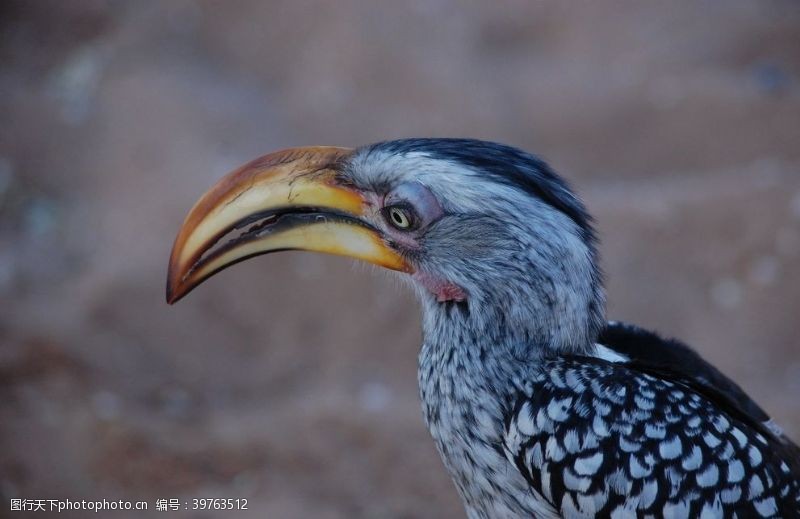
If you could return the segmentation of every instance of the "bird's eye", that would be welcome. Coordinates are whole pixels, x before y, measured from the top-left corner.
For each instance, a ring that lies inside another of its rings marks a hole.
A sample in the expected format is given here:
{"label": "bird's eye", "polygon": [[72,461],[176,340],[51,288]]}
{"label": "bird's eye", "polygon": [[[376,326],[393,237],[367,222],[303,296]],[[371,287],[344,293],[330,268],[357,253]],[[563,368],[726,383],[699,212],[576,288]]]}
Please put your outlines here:
{"label": "bird's eye", "polygon": [[419,231],[426,228],[441,217],[443,213],[441,206],[430,190],[424,185],[415,181],[410,181],[397,186],[384,197],[384,204],[381,213],[387,225],[396,230],[406,232]]}
{"label": "bird's eye", "polygon": [[411,209],[403,206],[396,205],[394,206],[386,207],[384,211],[385,217],[392,226],[400,230],[409,230],[413,227],[415,220],[414,215]]}

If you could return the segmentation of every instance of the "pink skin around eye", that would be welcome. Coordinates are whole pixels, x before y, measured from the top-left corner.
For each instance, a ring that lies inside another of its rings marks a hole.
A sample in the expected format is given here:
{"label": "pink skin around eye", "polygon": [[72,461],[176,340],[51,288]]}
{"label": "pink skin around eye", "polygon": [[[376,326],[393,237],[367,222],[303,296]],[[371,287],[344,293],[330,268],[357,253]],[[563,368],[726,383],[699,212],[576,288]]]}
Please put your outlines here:
{"label": "pink skin around eye", "polygon": [[[419,182],[410,182],[400,185],[382,199],[379,195],[374,194],[368,197],[368,203],[377,216],[381,208],[402,202],[411,204],[420,220],[419,229],[423,230],[430,224],[442,216],[444,212],[438,201],[428,188]],[[411,276],[435,296],[438,302],[458,301],[466,301],[467,295],[462,288],[454,283],[438,277],[434,274],[417,271]],[[416,232],[402,232],[389,225],[383,225],[383,232],[392,240],[409,249],[419,249]]]}
{"label": "pink skin around eye", "polygon": [[410,233],[406,233],[396,230],[392,226],[385,223],[381,214],[381,210],[385,205],[386,197],[371,192],[364,195],[368,207],[374,221],[384,234],[392,241],[408,249],[415,250],[420,248],[415,236]]}
{"label": "pink skin around eye", "polygon": [[390,193],[386,197],[384,204],[386,206],[393,205],[399,202],[405,202],[411,205],[421,220],[420,224],[420,228],[424,228],[443,215],[443,210],[439,202],[430,190],[424,185],[418,182],[407,182],[398,186]]}
{"label": "pink skin around eye", "polygon": [[417,238],[429,225],[440,218],[444,212],[439,202],[430,190],[421,183],[412,181],[401,184],[388,193],[382,202],[382,207],[386,207],[399,204],[407,204],[412,207],[418,219],[417,224],[417,230],[411,231],[402,231],[388,225],[385,231],[392,239],[406,247],[414,249],[419,248]]}

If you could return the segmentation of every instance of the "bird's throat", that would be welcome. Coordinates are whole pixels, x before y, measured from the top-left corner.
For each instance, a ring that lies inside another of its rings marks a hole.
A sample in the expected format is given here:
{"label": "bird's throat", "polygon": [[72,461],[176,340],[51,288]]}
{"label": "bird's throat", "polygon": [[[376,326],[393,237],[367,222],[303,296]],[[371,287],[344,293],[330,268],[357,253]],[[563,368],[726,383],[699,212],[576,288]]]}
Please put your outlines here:
{"label": "bird's throat", "polygon": [[422,272],[417,272],[413,274],[413,278],[435,296],[438,302],[446,302],[450,301],[459,302],[464,302],[467,298],[467,294],[465,290],[456,284],[438,277],[434,275]]}

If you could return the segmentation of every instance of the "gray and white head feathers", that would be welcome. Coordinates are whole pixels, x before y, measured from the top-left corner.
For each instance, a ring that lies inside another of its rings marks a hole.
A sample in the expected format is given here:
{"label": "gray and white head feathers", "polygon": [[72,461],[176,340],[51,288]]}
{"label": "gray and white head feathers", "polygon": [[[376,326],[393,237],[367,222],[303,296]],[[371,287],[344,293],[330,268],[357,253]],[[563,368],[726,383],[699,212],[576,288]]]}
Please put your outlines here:
{"label": "gray and white head feathers", "polygon": [[470,139],[408,139],[368,145],[357,150],[347,165],[347,177],[356,185],[384,194],[399,182],[418,181],[431,190],[443,208],[445,215],[428,227],[421,239],[422,247],[412,258],[418,271],[441,277],[462,287],[469,296],[465,302],[439,303],[424,291],[420,291],[424,309],[425,336],[459,333],[461,342],[480,337],[484,344],[528,345],[540,352],[582,353],[592,346],[604,322],[604,296],[591,220],[579,198],[573,194],[566,182],[535,156],[508,146]]}

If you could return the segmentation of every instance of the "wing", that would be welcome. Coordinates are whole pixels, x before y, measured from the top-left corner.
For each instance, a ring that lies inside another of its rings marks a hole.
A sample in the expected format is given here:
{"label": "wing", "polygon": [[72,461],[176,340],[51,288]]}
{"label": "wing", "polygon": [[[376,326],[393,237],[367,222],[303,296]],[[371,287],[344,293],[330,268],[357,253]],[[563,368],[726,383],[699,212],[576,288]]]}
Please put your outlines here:
{"label": "wing", "polygon": [[654,333],[632,325],[618,322],[609,322],[599,338],[600,343],[625,356],[632,362],[644,368],[649,367],[667,370],[671,373],[680,373],[685,377],[705,386],[711,387],[724,394],[744,412],[759,422],[767,422],[769,417],[739,386],[702,358],[692,349],[680,341],[662,338]]}
{"label": "wing", "polygon": [[505,422],[504,448],[506,455],[533,487],[566,517],[626,517],[647,515],[677,517],[752,517],[800,517],[800,475],[792,469],[782,443],[745,413],[732,413],[682,379],[665,378],[625,365],[584,356],[544,361],[544,374],[531,384],[525,397],[519,399]]}
{"label": "wing", "polygon": [[757,404],[734,382],[705,360],[689,346],[675,339],[665,339],[650,331],[629,324],[610,321],[598,339],[601,344],[628,359],[625,365],[631,369],[669,380],[677,381],[690,387],[712,401],[720,408],[742,420],[758,431],[775,438],[786,452],[786,457],[795,462],[793,469],[800,473],[800,450],[770,418],[766,412]]}

